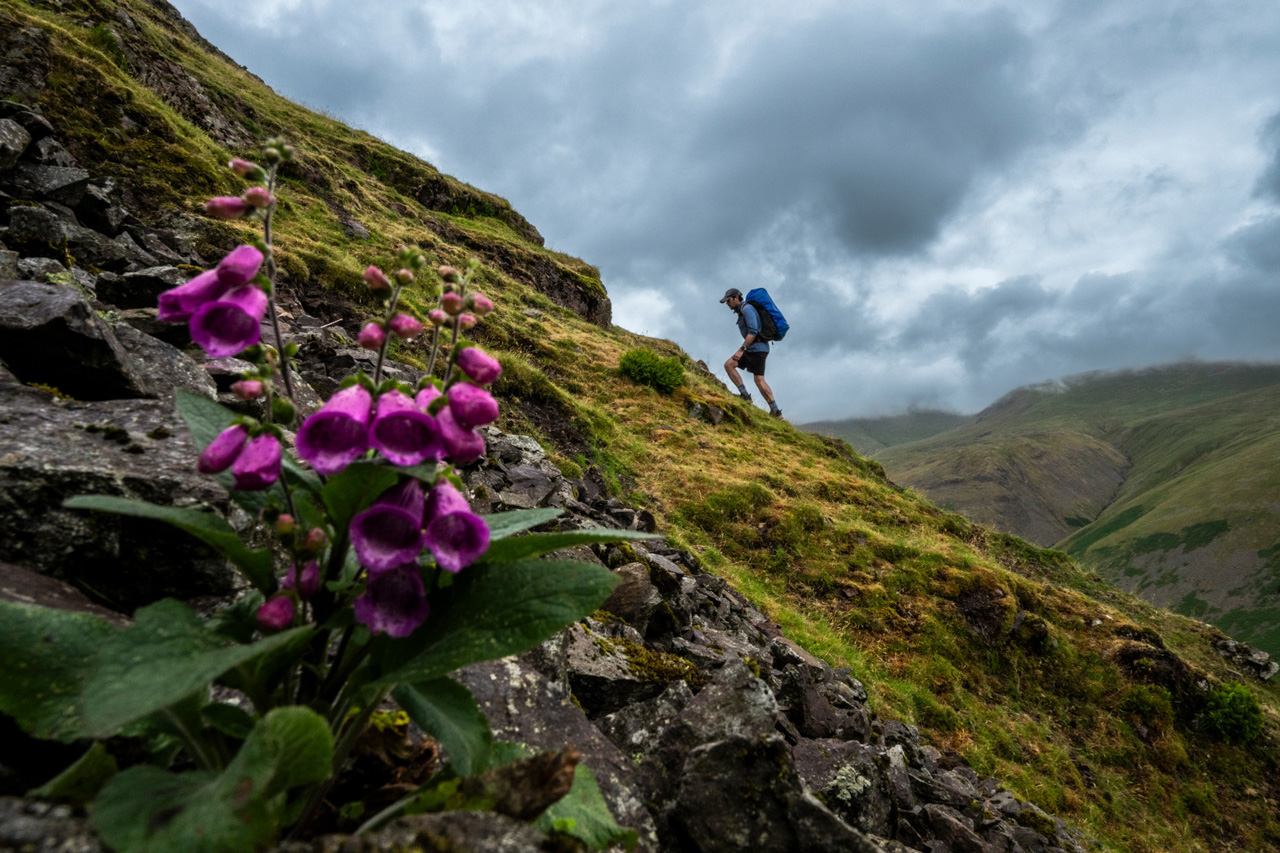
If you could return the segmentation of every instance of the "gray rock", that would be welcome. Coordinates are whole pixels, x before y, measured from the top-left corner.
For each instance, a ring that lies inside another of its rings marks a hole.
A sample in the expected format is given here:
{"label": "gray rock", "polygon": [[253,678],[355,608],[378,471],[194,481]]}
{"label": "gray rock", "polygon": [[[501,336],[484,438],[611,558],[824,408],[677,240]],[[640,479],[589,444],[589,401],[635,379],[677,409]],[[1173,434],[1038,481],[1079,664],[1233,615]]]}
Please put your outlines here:
{"label": "gray rock", "polygon": [[273,848],[272,853],[385,853],[410,850],[433,851],[452,851],[456,853],[543,853],[547,848],[547,836],[526,822],[493,812],[477,811],[450,811],[434,814],[417,815],[399,818],[381,830],[358,837],[328,836],[309,842],[288,842]]}
{"label": "gray rock", "polygon": [[55,283],[64,280],[68,271],[62,263],[52,258],[36,257],[28,257],[17,260],[18,278],[45,283]]}
{"label": "gray rock", "polygon": [[13,185],[21,197],[38,200],[51,200],[74,207],[82,200],[90,177],[88,172],[78,167],[52,166],[24,163],[17,164],[13,172]]}
{"label": "gray rock", "polygon": [[693,694],[685,680],[674,681],[660,696],[643,702],[633,703],[595,722],[604,734],[627,755],[643,757],[657,749],[660,736],[693,699]]}
{"label": "gray rock", "polygon": [[0,851],[31,851],[37,853],[102,853],[106,850],[91,829],[87,819],[74,817],[72,809],[67,806],[10,797],[0,797]]}
{"label": "gray rock", "polygon": [[146,268],[101,280],[97,289],[98,298],[102,301],[119,308],[154,308],[157,304],[160,293],[183,284],[190,276],[172,266],[147,267]]}
{"label": "gray rock", "polygon": [[0,172],[4,172],[13,168],[32,140],[30,133],[18,123],[8,118],[0,119]]}
{"label": "gray rock", "polygon": [[78,167],[76,160],[54,137],[50,136],[36,141],[27,152],[28,156],[40,165],[66,167]]}
{"label": "gray rock", "polygon": [[[634,667],[627,654],[627,644],[602,635],[579,624],[570,626],[567,653],[568,680],[574,696],[588,717],[595,718],[615,711],[626,705],[654,697],[663,691],[665,684],[644,675]],[[631,646],[637,645],[633,639]]]}
{"label": "gray rock", "polygon": [[860,744],[831,740],[801,740],[792,750],[797,773],[806,786],[820,796],[828,808],[850,826],[874,835],[891,836],[895,827],[895,803],[890,784],[884,769],[890,761],[880,749]]}
{"label": "gray rock", "polygon": [[353,219],[348,219],[343,222],[344,231],[345,235],[353,239],[364,240],[369,240],[371,235],[367,228],[361,223]]}
{"label": "gray rock", "polygon": [[111,198],[110,182],[105,185],[91,183],[87,186],[83,198],[76,207],[75,211],[81,223],[110,237],[116,237],[129,217],[128,211]]}
{"label": "gray rock", "polygon": [[209,399],[216,399],[217,391],[213,378],[195,362],[174,346],[152,337],[125,323],[113,326],[114,334],[129,357],[128,368],[134,385],[140,394],[168,401],[172,399],[176,389],[181,388]]}
{"label": "gray rock", "polygon": [[0,250],[0,280],[11,280],[16,279],[20,276],[18,264],[19,257],[17,251],[7,250]]}
{"label": "gray rock", "polygon": [[643,634],[654,611],[662,603],[662,598],[650,581],[648,568],[643,564],[637,562],[626,564],[613,571],[622,581],[610,594],[607,600],[601,605],[601,609],[622,619]]}
{"label": "gray rock", "polygon": [[498,492],[498,501],[508,507],[518,509],[528,509],[540,506],[556,489],[556,484],[549,475],[540,468],[532,465],[520,464],[507,470],[506,475],[508,485]]}
{"label": "gray rock", "polygon": [[985,842],[974,832],[970,822],[950,809],[937,805],[932,804],[924,806],[924,811],[937,838],[943,841],[956,853],[987,853],[988,848]]}
{"label": "gray rock", "polygon": [[536,749],[559,749],[571,744],[583,753],[583,763],[592,769],[613,815],[620,824],[636,830],[641,838],[637,850],[647,853],[658,850],[656,830],[652,817],[637,793],[639,788],[632,762],[600,733],[565,693],[531,667],[515,657],[465,667],[455,674],[470,690],[487,717],[495,737],[525,743]]}
{"label": "gray rock", "polygon": [[50,257],[65,256],[67,234],[64,222],[52,212],[42,207],[20,205],[9,208],[9,229],[6,242],[25,256]]}
{"label": "gray rock", "polygon": [[125,400],[85,403],[56,400],[50,393],[19,385],[0,384],[0,559],[67,581],[119,612],[130,612],[136,607],[165,596],[184,598],[232,592],[239,581],[224,559],[188,535],[159,521],[62,508],[63,500],[79,494],[119,495],[169,506],[226,507],[227,494],[213,479],[195,473],[196,452],[168,402]]}

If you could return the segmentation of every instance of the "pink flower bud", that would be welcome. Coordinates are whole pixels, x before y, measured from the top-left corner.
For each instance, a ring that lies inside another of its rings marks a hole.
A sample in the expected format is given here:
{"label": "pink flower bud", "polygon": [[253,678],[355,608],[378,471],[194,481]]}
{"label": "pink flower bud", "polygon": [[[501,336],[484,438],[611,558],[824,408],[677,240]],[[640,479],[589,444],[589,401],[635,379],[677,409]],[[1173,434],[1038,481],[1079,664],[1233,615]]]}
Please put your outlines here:
{"label": "pink flower bud", "polygon": [[461,330],[467,330],[474,327],[477,322],[477,318],[471,314],[465,313],[459,316],[459,325]]}
{"label": "pink flower bud", "polygon": [[502,369],[498,360],[477,347],[467,347],[459,352],[457,356],[458,367],[473,381],[482,385],[491,383],[500,376]]}
{"label": "pink flower bud", "polygon": [[444,293],[441,299],[441,307],[449,316],[455,316],[462,312],[464,304],[463,296],[455,292]]}
{"label": "pink flower bud", "polygon": [[241,380],[234,383],[231,387],[232,393],[238,398],[245,401],[262,398],[265,393],[265,386],[263,382],[259,380]]}
{"label": "pink flower bud", "polygon": [[389,323],[390,330],[399,337],[406,340],[416,339],[421,333],[424,326],[412,316],[401,313],[392,317]]}
{"label": "pink flower bud", "polygon": [[432,325],[437,327],[441,326],[447,321],[448,317],[445,312],[439,309],[433,309],[428,312],[428,318]]}
{"label": "pink flower bud", "polygon": [[371,265],[366,268],[363,277],[370,290],[376,293],[386,291],[390,289],[390,283],[385,274],[375,266]]}
{"label": "pink flower bud", "polygon": [[241,218],[250,210],[249,205],[242,199],[238,197],[215,197],[206,202],[205,209],[208,214],[216,219],[231,220]]}
{"label": "pink flower bud", "polygon": [[277,518],[275,526],[276,533],[281,536],[285,536],[292,535],[297,529],[297,525],[296,520],[293,516],[286,513],[281,513]]}
{"label": "pink flower bud", "polygon": [[401,285],[407,285],[414,281],[415,276],[411,270],[402,268],[395,275],[396,281]]}
{"label": "pink flower bud", "polygon": [[360,347],[371,350],[379,350],[383,345],[386,339],[386,335],[384,330],[380,324],[375,321],[370,321],[361,330],[357,338]]}
{"label": "pink flower bud", "polygon": [[302,547],[307,550],[313,552],[320,552],[329,542],[326,532],[321,528],[316,527],[309,530],[303,542]]}
{"label": "pink flower bud", "polygon": [[473,313],[480,316],[484,316],[491,312],[494,308],[494,303],[482,294],[478,293],[472,293],[467,298],[468,306]]}
{"label": "pink flower bud", "polygon": [[294,613],[294,603],[288,596],[276,596],[262,605],[256,613],[256,620],[260,628],[265,632],[277,632],[289,627],[293,623]]}
{"label": "pink flower bud", "polygon": [[459,280],[461,274],[458,269],[452,266],[446,265],[439,267],[438,273],[445,282],[455,282]]}
{"label": "pink flower bud", "polygon": [[319,564],[314,560],[308,562],[302,569],[299,577],[297,564],[291,566],[284,580],[281,584],[282,588],[289,590],[295,590],[300,598],[305,601],[309,600],[319,588]]}
{"label": "pink flower bud", "polygon": [[243,178],[249,178],[257,173],[262,171],[261,167],[250,161],[238,158],[234,158],[227,164],[234,173]]}
{"label": "pink flower bud", "polygon": [[275,199],[266,188],[259,186],[248,188],[242,195],[243,200],[252,207],[260,209],[265,209],[274,203]]}

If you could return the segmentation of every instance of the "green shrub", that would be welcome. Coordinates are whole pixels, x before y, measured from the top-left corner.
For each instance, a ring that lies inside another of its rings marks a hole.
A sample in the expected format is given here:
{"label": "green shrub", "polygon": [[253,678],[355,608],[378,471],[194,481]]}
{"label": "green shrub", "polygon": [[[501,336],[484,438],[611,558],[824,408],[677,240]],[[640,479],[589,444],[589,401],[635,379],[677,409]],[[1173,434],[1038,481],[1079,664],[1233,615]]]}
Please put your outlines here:
{"label": "green shrub", "polygon": [[1152,728],[1162,731],[1170,727],[1174,717],[1171,694],[1166,688],[1138,685],[1129,689],[1120,702],[1120,708],[1129,715],[1132,720]]}
{"label": "green shrub", "polygon": [[1242,684],[1232,683],[1214,689],[1209,696],[1205,717],[1206,729],[1228,743],[1245,744],[1257,738],[1262,729],[1262,714],[1258,701],[1252,692]]}
{"label": "green shrub", "polygon": [[663,394],[670,394],[684,383],[684,368],[676,357],[662,358],[648,350],[636,348],[628,351],[620,360],[620,369],[623,374],[635,382],[651,387]]}

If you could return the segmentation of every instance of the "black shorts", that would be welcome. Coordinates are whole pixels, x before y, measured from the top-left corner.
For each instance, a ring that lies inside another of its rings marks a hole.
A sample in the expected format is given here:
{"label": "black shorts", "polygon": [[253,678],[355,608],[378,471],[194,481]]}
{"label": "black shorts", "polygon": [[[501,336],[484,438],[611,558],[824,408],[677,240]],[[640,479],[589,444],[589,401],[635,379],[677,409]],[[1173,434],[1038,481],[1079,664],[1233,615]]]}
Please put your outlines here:
{"label": "black shorts", "polygon": [[748,351],[741,356],[738,361],[738,366],[752,375],[761,376],[765,376],[765,368],[766,360],[769,354],[768,352]]}

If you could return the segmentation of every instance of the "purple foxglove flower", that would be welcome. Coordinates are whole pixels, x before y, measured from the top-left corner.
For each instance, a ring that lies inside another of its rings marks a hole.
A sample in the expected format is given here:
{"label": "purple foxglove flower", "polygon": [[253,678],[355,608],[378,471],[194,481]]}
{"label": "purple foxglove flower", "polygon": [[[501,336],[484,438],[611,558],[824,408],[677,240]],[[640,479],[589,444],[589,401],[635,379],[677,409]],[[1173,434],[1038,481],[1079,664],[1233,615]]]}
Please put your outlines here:
{"label": "purple foxglove flower", "polygon": [[377,293],[384,292],[390,289],[390,283],[385,274],[376,266],[370,265],[365,270],[363,276],[369,289],[373,292]]}
{"label": "purple foxglove flower", "polygon": [[463,313],[458,318],[459,328],[463,330],[468,330],[474,327],[477,322],[477,318],[473,314],[467,313]]}
{"label": "purple foxglove flower", "polygon": [[247,177],[256,171],[262,169],[258,165],[249,161],[239,158],[233,158],[228,164],[229,168],[236,174],[241,177]]}
{"label": "purple foxglove flower", "polygon": [[229,289],[239,287],[249,283],[258,273],[264,259],[263,253],[255,247],[242,244],[234,249],[219,262],[216,269],[219,281],[226,285]]}
{"label": "purple foxglove flower", "polygon": [[442,294],[441,303],[441,307],[445,313],[451,316],[455,316],[463,311],[464,300],[462,296],[455,292]]}
{"label": "purple foxglove flower", "polygon": [[456,464],[465,465],[483,456],[486,449],[484,437],[475,430],[465,428],[457,423],[451,409],[446,407],[437,414],[436,419],[446,450],[447,457]]}
{"label": "purple foxglove flower", "polygon": [[490,539],[489,528],[480,517],[469,511],[444,514],[434,519],[428,526],[425,533],[426,545],[435,557],[438,566],[447,571],[455,573],[474,562],[487,551]]}
{"label": "purple foxglove flower", "polygon": [[294,617],[294,602],[287,596],[275,596],[259,607],[256,613],[256,620],[260,628],[265,632],[278,632],[290,626]]}
{"label": "purple foxglove flower", "polygon": [[190,336],[212,359],[235,356],[248,347],[257,344],[260,339],[260,325],[268,305],[268,298],[262,290],[250,285],[232,291],[215,301],[206,303],[190,318]]}
{"label": "purple foxglove flower", "polygon": [[199,456],[197,468],[201,474],[217,474],[231,467],[243,450],[248,439],[248,432],[245,426],[237,424],[227,428],[214,438]]}
{"label": "purple foxglove flower", "polygon": [[371,444],[395,465],[416,465],[428,460],[439,460],[444,454],[444,447],[435,419],[419,408],[409,396],[398,391],[390,391],[378,398],[375,414],[369,428]]}
{"label": "purple foxglove flower", "polygon": [[415,403],[419,409],[426,411],[431,402],[443,394],[434,384],[429,384],[425,387],[416,393],[415,399]]}
{"label": "purple foxglove flower", "polygon": [[232,393],[238,398],[242,400],[251,400],[261,398],[265,393],[265,386],[263,382],[259,380],[241,380],[232,384],[231,389]]}
{"label": "purple foxglove flower", "polygon": [[251,206],[258,209],[263,209],[269,207],[275,200],[271,193],[264,187],[256,186],[248,189],[242,194],[242,198]]}
{"label": "purple foxglove flower", "polygon": [[371,321],[362,328],[357,337],[357,341],[360,347],[370,350],[379,350],[383,345],[386,339],[386,335],[381,325],[375,321]]}
{"label": "purple foxglove flower", "polygon": [[369,627],[373,634],[384,633],[396,638],[408,637],[428,618],[429,606],[418,567],[415,563],[407,563],[376,575],[370,575],[365,593],[354,600],[354,613],[357,620]]}
{"label": "purple foxglove flower", "polygon": [[402,339],[409,340],[416,338],[420,335],[423,329],[422,324],[412,316],[400,313],[393,316],[389,322],[389,327],[392,332]]}
{"label": "purple foxglove flower", "polygon": [[353,547],[361,564],[373,574],[416,560],[424,545],[422,529],[425,499],[418,481],[412,478],[385,491],[370,507],[353,518],[349,530]]}
{"label": "purple foxglove flower", "polygon": [[501,375],[502,369],[498,360],[476,347],[467,347],[457,354],[457,362],[460,369],[475,382],[482,385],[491,383]]}
{"label": "purple foxglove flower", "polygon": [[242,199],[238,197],[215,197],[206,202],[205,207],[206,212],[211,216],[218,219],[229,220],[241,218],[250,210],[249,205]]}
{"label": "purple foxglove flower", "polygon": [[220,299],[231,287],[220,280],[216,270],[210,270],[199,274],[184,284],[161,293],[158,300],[158,319],[165,322],[186,322],[201,307],[208,302]]}
{"label": "purple foxglove flower", "polygon": [[305,601],[309,600],[319,587],[319,565],[317,561],[311,560],[303,567],[300,579],[298,575],[298,568],[296,564],[291,565],[286,577],[280,586],[287,590],[296,590],[300,598]]}
{"label": "purple foxglove flower", "polygon": [[297,433],[296,445],[299,456],[306,461],[319,473],[327,476],[341,471],[369,448],[368,424],[371,412],[372,400],[370,393],[358,384],[339,391],[316,412],[305,420]]}
{"label": "purple foxglove flower", "polygon": [[279,441],[272,434],[262,434],[250,440],[233,464],[232,471],[235,478],[232,488],[241,491],[261,491],[267,489],[279,478],[282,462],[282,450]]}
{"label": "purple foxglove flower", "polygon": [[448,319],[448,315],[443,311],[437,308],[428,312],[428,318],[432,325],[438,327],[442,326]]}
{"label": "purple foxglove flower", "polygon": [[451,387],[448,393],[449,407],[457,424],[466,429],[470,429],[491,423],[498,417],[499,411],[498,403],[488,391],[477,386],[465,383],[457,383]]}
{"label": "purple foxglove flower", "polygon": [[428,525],[438,518],[448,514],[459,513],[470,513],[471,509],[466,497],[453,486],[447,479],[441,478],[426,495],[424,514],[425,521]]}
{"label": "purple foxglove flower", "polygon": [[494,307],[494,303],[482,294],[478,293],[472,293],[466,298],[470,308],[476,315],[483,316],[493,311]]}

